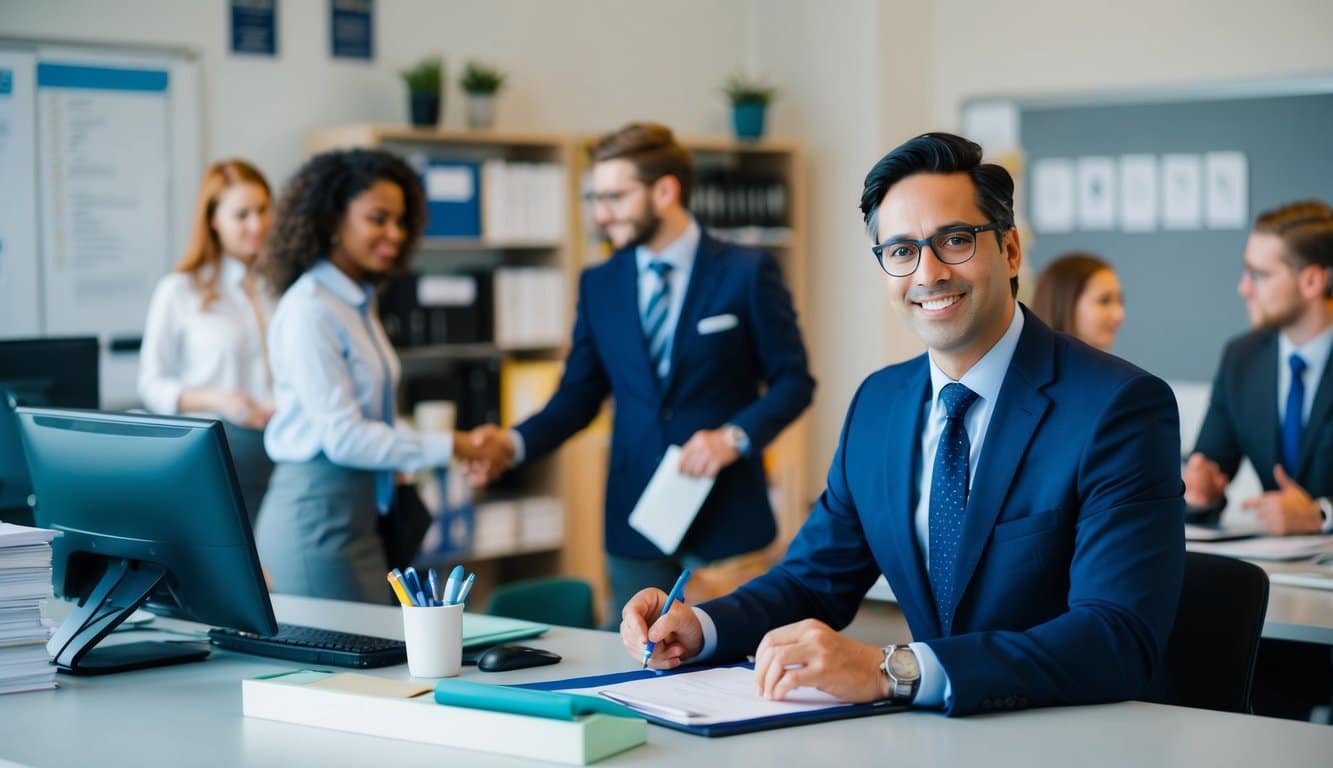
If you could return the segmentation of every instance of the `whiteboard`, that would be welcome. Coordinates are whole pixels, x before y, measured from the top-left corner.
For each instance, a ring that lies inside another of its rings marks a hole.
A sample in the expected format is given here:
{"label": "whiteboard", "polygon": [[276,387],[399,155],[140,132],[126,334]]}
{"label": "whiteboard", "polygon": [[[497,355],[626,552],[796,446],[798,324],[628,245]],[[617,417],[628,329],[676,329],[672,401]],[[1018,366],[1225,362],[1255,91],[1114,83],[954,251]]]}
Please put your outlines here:
{"label": "whiteboard", "polygon": [[198,63],[188,51],[0,40],[0,172],[6,199],[0,210],[0,339],[48,335],[97,335],[103,342],[101,383],[103,406],[118,407],[136,403],[137,339],[142,335],[147,304],[157,280],[175,264],[188,236],[188,218],[201,168]]}

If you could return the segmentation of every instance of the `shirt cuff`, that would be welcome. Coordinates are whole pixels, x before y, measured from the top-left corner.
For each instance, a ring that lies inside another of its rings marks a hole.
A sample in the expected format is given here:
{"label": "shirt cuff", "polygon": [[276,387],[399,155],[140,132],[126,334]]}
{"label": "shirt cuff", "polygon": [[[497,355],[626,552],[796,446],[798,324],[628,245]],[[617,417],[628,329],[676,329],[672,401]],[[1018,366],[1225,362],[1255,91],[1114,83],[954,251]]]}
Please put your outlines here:
{"label": "shirt cuff", "polygon": [[453,452],[453,432],[432,432],[430,433],[420,433],[423,461],[421,466],[425,468],[432,467],[446,467],[451,464]]}
{"label": "shirt cuff", "polygon": [[525,443],[521,433],[514,429],[510,429],[508,432],[510,438],[514,446],[514,452],[513,463],[516,465],[521,464],[524,460],[526,452],[525,447]]}
{"label": "shirt cuff", "polygon": [[703,640],[703,645],[700,653],[688,660],[689,663],[704,661],[711,657],[717,649],[717,632],[715,624],[709,615],[699,607],[690,606],[701,625]]}
{"label": "shirt cuff", "polygon": [[951,683],[937,657],[928,644],[921,642],[913,642],[908,645],[917,655],[921,678],[917,693],[912,703],[915,707],[932,708],[946,707],[952,696]]}

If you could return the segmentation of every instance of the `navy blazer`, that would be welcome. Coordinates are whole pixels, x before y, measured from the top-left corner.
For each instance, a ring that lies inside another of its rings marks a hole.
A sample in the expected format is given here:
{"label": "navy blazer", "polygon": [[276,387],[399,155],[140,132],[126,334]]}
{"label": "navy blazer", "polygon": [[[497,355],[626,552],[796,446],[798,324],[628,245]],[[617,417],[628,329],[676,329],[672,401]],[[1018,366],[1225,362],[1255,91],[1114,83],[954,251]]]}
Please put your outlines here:
{"label": "navy blazer", "polygon": [[[702,233],[674,337],[669,374],[664,383],[651,371],[638,308],[638,271],[633,248],[617,252],[605,263],[586,269],[582,274],[571,348],[558,390],[542,410],[516,427],[525,443],[526,462],[549,453],[592,420],[608,394],[614,398],[615,412],[605,509],[605,547],[613,555],[637,558],[661,557],[663,552],[627,524],[628,517],[670,444],[682,445],[697,431],[731,423],[743,428],[750,440],[749,454],[722,471],[679,550],[711,561],[763,548],[777,534],[762,464],[762,449],[809,405],[814,387],[791,299],[783,285],[775,260],[764,252],[723,243]],[[701,335],[698,321],[722,315],[735,316],[736,326]]]}
{"label": "navy blazer", "polygon": [[[1265,492],[1278,489],[1272,468],[1280,461],[1280,418],[1278,408],[1278,336],[1276,330],[1250,332],[1230,341],[1225,349],[1213,385],[1209,407],[1194,449],[1217,463],[1223,473],[1233,478],[1242,458],[1249,457]],[[1302,435],[1297,468],[1288,474],[1314,497],[1333,496],[1333,375],[1329,374],[1333,359],[1331,355],[1322,376]],[[1216,507],[1191,511],[1215,519],[1226,506],[1225,500]]]}
{"label": "navy blazer", "polygon": [[877,371],[865,380],[852,401],[823,494],[780,565],[730,595],[701,605],[717,625],[719,659],[731,659],[753,652],[766,630],[813,616],[840,630],[851,621],[866,591],[882,571],[886,575],[917,641],[925,641],[937,655],[952,685],[951,715],[998,709],[1111,701],[1161,693],[1161,669],[1183,578],[1184,556],[1178,415],[1172,392],[1162,380],[1050,329],[1025,308],[1024,327],[993,412],[968,499],[954,592],[958,601],[951,627],[941,627],[913,526],[921,464],[920,438],[931,390],[926,356]]}

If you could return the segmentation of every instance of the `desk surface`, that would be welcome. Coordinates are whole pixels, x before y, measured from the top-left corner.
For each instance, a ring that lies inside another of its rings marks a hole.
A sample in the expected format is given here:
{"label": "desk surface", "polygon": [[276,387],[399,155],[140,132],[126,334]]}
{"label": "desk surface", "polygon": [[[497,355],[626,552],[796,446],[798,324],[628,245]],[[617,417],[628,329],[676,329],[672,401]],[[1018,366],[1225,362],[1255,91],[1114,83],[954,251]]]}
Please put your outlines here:
{"label": "desk surface", "polygon": [[[710,740],[651,726],[648,744],[597,764],[685,767],[691,765],[872,765],[893,754],[900,764],[1017,766],[1178,765],[1324,765],[1333,751],[1333,727],[1132,702],[1093,707],[1035,710],[951,720],[934,712],[910,712]],[[518,759],[246,718],[241,715],[240,680],[293,667],[281,661],[218,651],[206,662],[92,678],[60,677],[60,690],[0,697],[0,757],[33,766],[208,765],[437,766],[451,764],[508,766],[526,764]],[[634,666],[614,634],[558,627],[532,643],[561,653],[566,661],[554,666],[492,675],[465,666],[463,678],[493,682],[521,682],[583,675]],[[274,596],[274,609],[283,621],[401,637],[401,614],[396,608]],[[375,671],[384,676],[407,679],[406,666]],[[157,633],[135,633],[125,633],[126,641]],[[165,626],[196,627],[157,619]]]}

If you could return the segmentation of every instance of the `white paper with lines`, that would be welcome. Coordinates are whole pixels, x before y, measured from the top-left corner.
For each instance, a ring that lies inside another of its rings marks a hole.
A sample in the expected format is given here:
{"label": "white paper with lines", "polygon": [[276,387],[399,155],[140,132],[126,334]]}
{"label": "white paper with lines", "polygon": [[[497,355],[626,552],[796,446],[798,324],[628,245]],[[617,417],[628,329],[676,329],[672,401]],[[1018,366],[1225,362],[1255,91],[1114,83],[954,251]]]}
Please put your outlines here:
{"label": "white paper with lines", "polygon": [[687,476],[679,471],[681,447],[672,445],[668,447],[661,462],[628,519],[629,525],[649,540],[665,554],[674,554],[712,488],[716,478]]}

